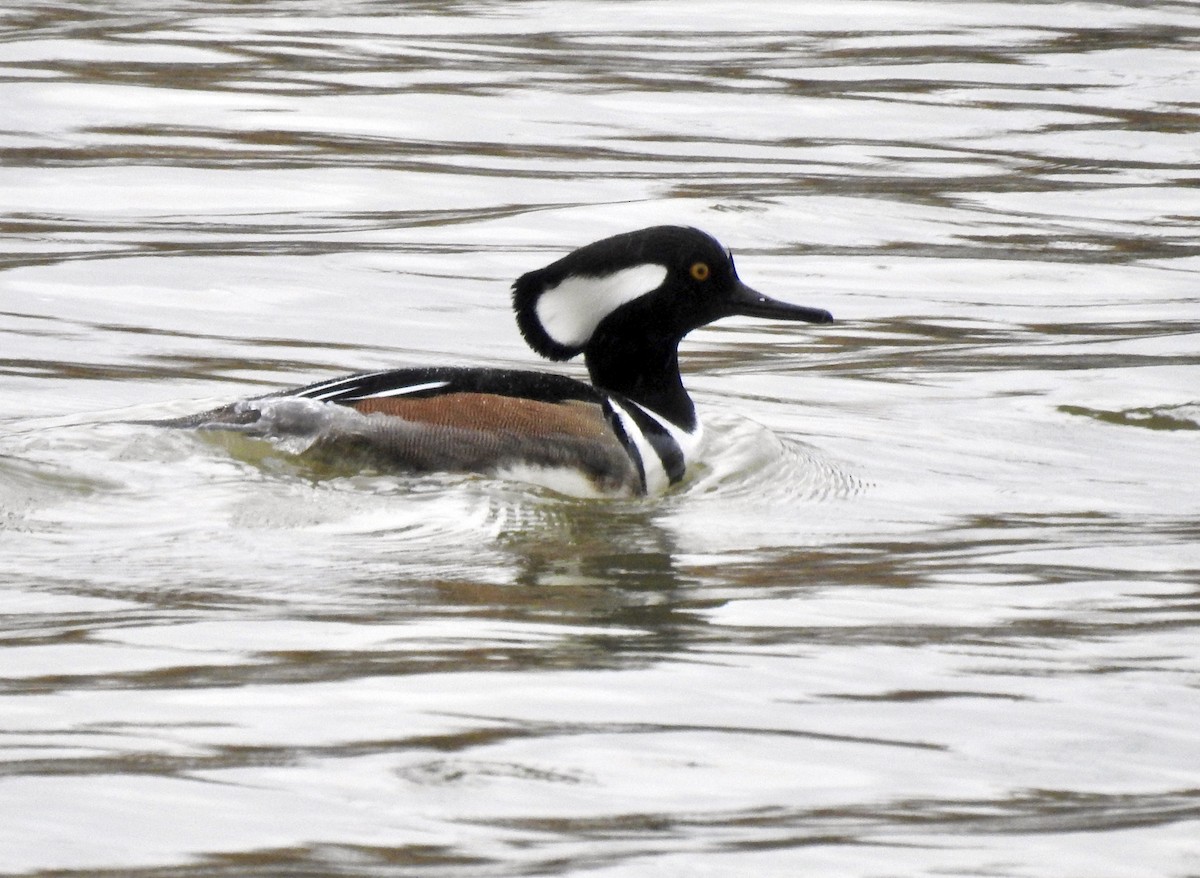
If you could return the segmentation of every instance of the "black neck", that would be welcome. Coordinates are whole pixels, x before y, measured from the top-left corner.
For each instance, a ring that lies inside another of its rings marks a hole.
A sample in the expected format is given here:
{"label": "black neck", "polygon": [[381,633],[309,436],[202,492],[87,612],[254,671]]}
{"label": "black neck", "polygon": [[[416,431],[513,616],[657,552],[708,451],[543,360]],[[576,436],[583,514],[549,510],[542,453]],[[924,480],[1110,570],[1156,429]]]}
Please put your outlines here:
{"label": "black neck", "polygon": [[693,430],[697,424],[694,406],[682,383],[678,362],[677,339],[665,343],[660,339],[631,338],[625,334],[593,337],[585,349],[585,361],[593,385],[600,389],[619,393],[688,431]]}

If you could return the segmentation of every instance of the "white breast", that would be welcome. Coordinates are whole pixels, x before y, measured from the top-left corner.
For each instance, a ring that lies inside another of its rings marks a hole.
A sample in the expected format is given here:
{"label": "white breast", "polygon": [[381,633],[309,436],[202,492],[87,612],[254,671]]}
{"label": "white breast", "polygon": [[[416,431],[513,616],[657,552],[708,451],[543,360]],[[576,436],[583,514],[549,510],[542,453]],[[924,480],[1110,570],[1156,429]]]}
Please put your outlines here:
{"label": "white breast", "polygon": [[[661,458],[627,409],[610,396],[608,400],[625,434],[635,446],[641,459],[648,494],[660,493],[670,488],[670,479]],[[689,432],[645,407],[629,400],[630,405],[636,406],[640,411],[662,426],[671,437],[682,453],[686,470],[696,458],[703,438],[702,423],[697,419],[695,428]]]}

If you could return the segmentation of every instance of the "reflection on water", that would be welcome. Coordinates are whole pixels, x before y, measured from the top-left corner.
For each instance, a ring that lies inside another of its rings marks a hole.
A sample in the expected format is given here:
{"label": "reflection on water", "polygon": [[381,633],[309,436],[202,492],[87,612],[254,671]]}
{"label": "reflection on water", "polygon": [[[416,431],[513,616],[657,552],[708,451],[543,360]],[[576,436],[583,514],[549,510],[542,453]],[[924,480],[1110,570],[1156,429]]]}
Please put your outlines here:
{"label": "reflection on water", "polygon": [[[1196,68],[1200,23],[1193,3],[763,5],[624,3],[179,3],[113,8],[30,2],[0,14],[0,402],[0,844],[6,873],[133,876],[642,874],[1187,875],[1200,871],[1200,726],[1195,649],[1200,532],[1189,465],[1198,455]],[[733,246],[743,278],[773,296],[831,309],[840,321],[824,328],[729,322],[693,334],[681,358],[708,429],[705,464],[660,500],[585,501],[476,477],[411,478],[324,468],[251,442],[237,447],[131,424],[353,371],[446,363],[535,366],[507,311],[510,279],[588,240],[661,221],[698,224]]]}

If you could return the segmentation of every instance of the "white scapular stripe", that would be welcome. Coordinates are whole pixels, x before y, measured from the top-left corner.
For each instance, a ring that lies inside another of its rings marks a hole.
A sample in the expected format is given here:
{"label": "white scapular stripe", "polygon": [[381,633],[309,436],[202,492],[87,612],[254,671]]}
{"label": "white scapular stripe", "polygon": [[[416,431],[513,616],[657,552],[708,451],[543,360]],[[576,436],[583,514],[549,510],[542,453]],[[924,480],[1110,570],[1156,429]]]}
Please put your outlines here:
{"label": "white scapular stripe", "polygon": [[[349,378],[343,377],[305,388],[308,398],[319,399],[335,394],[348,385],[352,385],[372,377],[383,374],[386,370],[356,375]],[[317,391],[328,391],[319,395]]]}
{"label": "white scapular stripe", "polygon": [[556,286],[548,289],[539,297],[535,309],[537,318],[548,335],[555,341],[563,345],[576,347],[585,344],[602,320],[620,306],[658,289],[666,278],[668,269],[660,264],[646,263],[596,277],[577,275],[569,276]]}
{"label": "white scapular stripe", "polygon": [[351,397],[347,397],[346,401],[352,401],[400,396],[443,387],[447,386],[450,382],[443,380],[412,385]]}

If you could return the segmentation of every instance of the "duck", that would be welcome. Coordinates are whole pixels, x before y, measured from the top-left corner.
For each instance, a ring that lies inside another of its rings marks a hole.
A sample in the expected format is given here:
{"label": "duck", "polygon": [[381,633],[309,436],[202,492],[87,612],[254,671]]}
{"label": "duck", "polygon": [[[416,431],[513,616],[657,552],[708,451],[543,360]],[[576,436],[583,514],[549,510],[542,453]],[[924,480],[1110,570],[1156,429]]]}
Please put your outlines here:
{"label": "duck", "polygon": [[229,431],[280,442],[304,438],[303,453],[363,462],[390,471],[418,474],[440,472],[473,473],[540,484],[568,494],[642,496],[662,493],[685,480],[700,451],[703,429],[694,404],[683,384],[678,357],[679,344],[690,331],[731,316],[822,324],[833,322],[829,311],[775,300],[747,286],[738,276],[731,251],[697,227],[662,225],[618,234],[584,245],[542,268],[521,275],[512,286],[512,305],[520,334],[536,354],[558,363],[582,356],[588,381],[545,371],[459,366],[401,368],[355,374],[243,400],[162,424],[205,431]]}

